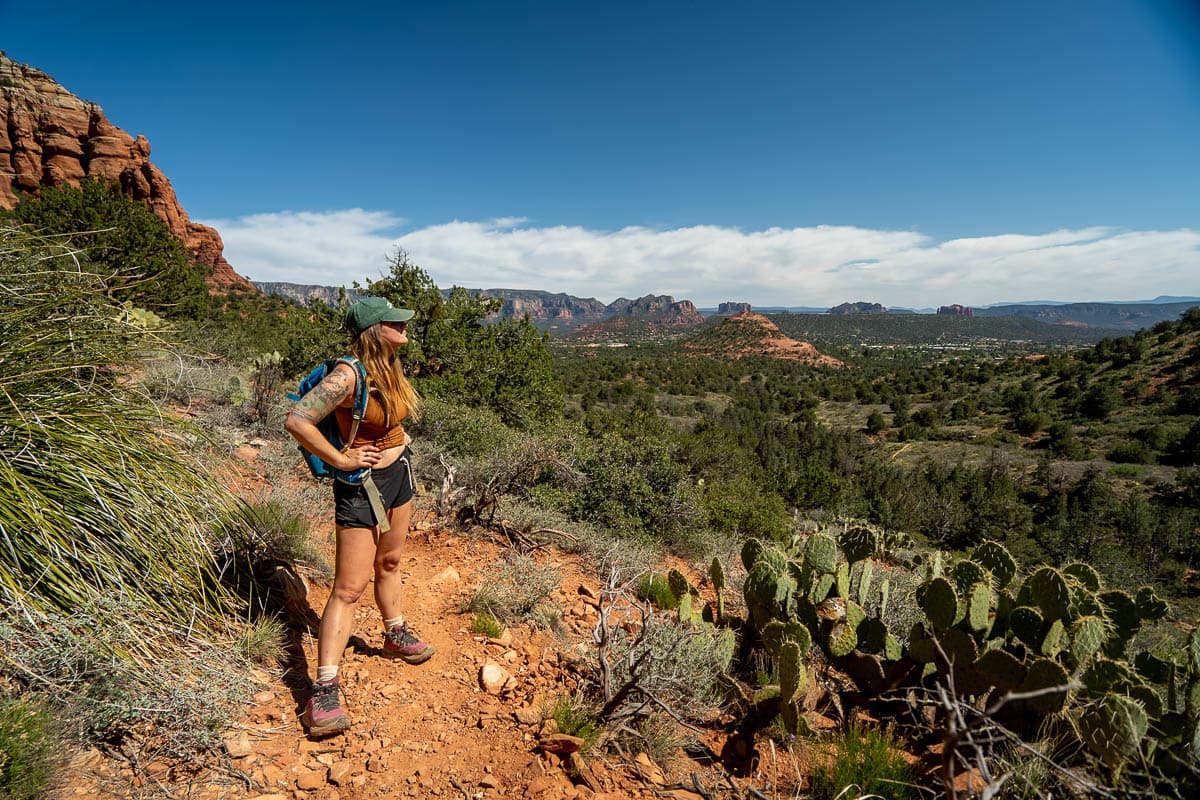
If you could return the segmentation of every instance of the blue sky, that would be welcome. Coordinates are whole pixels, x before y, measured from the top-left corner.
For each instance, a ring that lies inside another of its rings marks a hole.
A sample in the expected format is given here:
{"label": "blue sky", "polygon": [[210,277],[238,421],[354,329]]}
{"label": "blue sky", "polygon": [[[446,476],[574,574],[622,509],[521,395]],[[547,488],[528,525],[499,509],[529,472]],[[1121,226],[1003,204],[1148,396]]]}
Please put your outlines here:
{"label": "blue sky", "polygon": [[218,227],[233,267],[255,279],[336,284],[379,273],[390,249],[399,244],[443,286],[539,288],[600,299],[665,292],[706,305],[738,299],[761,305],[827,305],[854,299],[913,306],[1037,299],[1095,300],[1200,294],[1200,13],[1195,2],[1118,0],[1011,2],[729,2],[157,3],[0,2],[0,46],[13,58],[42,69],[132,134],[144,134],[192,218]]}

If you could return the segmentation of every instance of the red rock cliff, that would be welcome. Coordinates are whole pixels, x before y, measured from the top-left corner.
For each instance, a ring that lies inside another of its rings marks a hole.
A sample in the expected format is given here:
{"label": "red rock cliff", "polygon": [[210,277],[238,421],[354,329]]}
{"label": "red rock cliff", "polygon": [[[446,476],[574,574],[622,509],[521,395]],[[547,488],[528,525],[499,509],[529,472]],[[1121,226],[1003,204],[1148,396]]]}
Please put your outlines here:
{"label": "red rock cliff", "polygon": [[223,244],[217,230],[190,221],[166,176],[150,160],[150,144],[144,136],[133,137],[108,121],[99,105],[79,99],[41,71],[12,61],[0,50],[0,176],[0,208],[10,209],[18,203],[19,192],[36,193],[40,186],[77,185],[86,176],[117,181],[131,197],[147,204],[167,225],[172,234],[183,241],[193,256],[210,270],[209,285],[221,289],[240,288],[257,292],[247,279],[237,274],[223,256]]}

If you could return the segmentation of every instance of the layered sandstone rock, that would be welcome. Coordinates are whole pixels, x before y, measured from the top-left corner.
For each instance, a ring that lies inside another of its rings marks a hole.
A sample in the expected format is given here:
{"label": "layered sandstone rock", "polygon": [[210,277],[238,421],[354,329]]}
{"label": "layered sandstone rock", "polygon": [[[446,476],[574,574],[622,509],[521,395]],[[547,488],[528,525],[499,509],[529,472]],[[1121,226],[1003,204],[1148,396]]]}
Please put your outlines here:
{"label": "layered sandstone rock", "polygon": [[238,287],[255,292],[248,280],[236,273],[223,256],[223,243],[216,230],[190,221],[166,176],[150,160],[151,145],[144,136],[133,137],[110,122],[97,104],[80,100],[42,71],[14,62],[0,50],[0,175],[0,208],[12,209],[19,201],[19,193],[35,193],[43,186],[77,185],[85,177],[118,181],[131,198],[145,202],[199,261],[210,269],[209,285],[223,289]]}

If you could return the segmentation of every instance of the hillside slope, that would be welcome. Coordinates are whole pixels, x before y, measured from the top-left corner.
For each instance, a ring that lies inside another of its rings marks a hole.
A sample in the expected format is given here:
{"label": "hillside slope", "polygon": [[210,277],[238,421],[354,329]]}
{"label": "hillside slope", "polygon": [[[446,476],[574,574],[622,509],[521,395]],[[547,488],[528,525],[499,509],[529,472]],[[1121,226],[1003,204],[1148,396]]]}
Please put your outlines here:
{"label": "hillside slope", "polygon": [[762,315],[751,312],[740,312],[724,319],[715,327],[706,329],[681,344],[681,348],[692,353],[730,359],[737,359],[760,356],[776,359],[798,361],[815,366],[828,367],[844,367],[844,362],[821,353],[810,343],[797,340],[785,335],[774,322]]}

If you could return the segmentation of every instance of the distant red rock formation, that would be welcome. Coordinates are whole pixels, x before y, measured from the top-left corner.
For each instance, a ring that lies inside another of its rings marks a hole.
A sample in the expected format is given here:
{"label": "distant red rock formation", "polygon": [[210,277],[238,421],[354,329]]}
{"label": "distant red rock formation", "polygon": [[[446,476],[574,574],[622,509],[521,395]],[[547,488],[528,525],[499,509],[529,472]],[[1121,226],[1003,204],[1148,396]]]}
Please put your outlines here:
{"label": "distant red rock formation", "polygon": [[720,302],[717,313],[721,315],[732,314],[742,312],[748,312],[752,311],[752,307],[750,303],[746,302],[736,302],[731,301],[727,302]]}
{"label": "distant red rock formation", "polygon": [[169,180],[150,160],[150,144],[144,136],[133,137],[110,122],[97,104],[80,100],[42,71],[13,61],[0,50],[0,172],[9,179],[0,181],[0,208],[11,209],[17,205],[21,192],[34,194],[43,186],[78,185],[85,176],[118,181],[129,196],[146,204],[186,246],[190,253],[210,270],[209,286],[226,290],[234,287],[257,292],[247,279],[236,273],[223,256],[223,242],[215,229],[191,222],[176,196]]}
{"label": "distant red rock formation", "polygon": [[800,361],[814,366],[838,368],[845,366],[844,362],[820,352],[810,343],[793,339],[782,332],[776,324],[763,315],[751,312],[741,312],[725,318],[717,329],[700,335],[685,345],[689,349],[718,353],[726,357],[739,358],[754,356],[766,356],[779,359]]}

